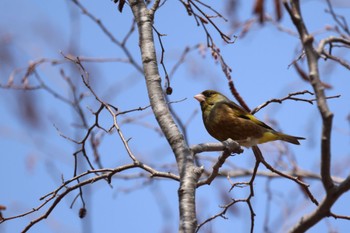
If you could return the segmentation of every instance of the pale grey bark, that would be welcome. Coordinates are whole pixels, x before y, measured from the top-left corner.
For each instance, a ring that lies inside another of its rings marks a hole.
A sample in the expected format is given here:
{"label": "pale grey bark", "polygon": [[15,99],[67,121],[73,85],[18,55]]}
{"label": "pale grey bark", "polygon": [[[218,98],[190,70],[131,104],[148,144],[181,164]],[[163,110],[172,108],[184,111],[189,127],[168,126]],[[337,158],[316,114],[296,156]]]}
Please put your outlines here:
{"label": "pale grey bark", "polygon": [[177,163],[180,176],[180,186],[178,191],[180,220],[179,227],[179,232],[194,232],[197,226],[195,199],[196,185],[201,173],[201,169],[195,166],[192,154],[183,136],[174,121],[171,115],[163,93],[161,82],[161,78],[159,74],[153,35],[153,18],[156,7],[159,2],[157,0],[151,10],[147,9],[144,1],[140,0],[131,0],[129,2],[136,21],[138,26],[139,41],[146,84],[151,105],[155,116],[159,125],[174,153]]}

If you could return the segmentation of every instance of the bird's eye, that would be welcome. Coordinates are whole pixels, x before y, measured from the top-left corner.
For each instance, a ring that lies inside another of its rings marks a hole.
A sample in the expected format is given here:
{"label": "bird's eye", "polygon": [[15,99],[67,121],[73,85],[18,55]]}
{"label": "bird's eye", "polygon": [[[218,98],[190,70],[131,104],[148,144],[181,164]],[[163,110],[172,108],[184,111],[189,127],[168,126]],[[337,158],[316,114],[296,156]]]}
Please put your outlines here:
{"label": "bird's eye", "polygon": [[209,92],[205,92],[202,94],[206,97],[208,97],[212,96],[213,93]]}

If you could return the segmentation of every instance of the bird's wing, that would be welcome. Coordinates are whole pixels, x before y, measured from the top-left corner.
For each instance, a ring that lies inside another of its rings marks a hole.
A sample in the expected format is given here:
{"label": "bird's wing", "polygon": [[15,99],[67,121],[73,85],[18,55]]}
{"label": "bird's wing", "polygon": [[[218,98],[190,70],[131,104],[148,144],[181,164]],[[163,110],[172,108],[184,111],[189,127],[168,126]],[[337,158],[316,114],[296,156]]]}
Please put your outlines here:
{"label": "bird's wing", "polygon": [[236,117],[242,118],[248,120],[249,120],[258,125],[267,129],[275,131],[274,130],[269,126],[263,122],[259,120],[254,116],[238,105],[231,101],[227,103],[226,103],[234,112]]}

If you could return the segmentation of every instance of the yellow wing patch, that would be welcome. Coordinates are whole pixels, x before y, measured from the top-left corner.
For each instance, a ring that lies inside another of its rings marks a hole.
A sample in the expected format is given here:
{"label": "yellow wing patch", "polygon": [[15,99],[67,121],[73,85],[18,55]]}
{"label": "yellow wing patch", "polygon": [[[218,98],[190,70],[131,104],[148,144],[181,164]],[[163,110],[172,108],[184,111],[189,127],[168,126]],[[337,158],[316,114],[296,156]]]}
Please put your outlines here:
{"label": "yellow wing patch", "polygon": [[278,139],[278,135],[277,135],[272,132],[265,132],[261,138],[259,138],[259,143],[263,143],[276,140]]}

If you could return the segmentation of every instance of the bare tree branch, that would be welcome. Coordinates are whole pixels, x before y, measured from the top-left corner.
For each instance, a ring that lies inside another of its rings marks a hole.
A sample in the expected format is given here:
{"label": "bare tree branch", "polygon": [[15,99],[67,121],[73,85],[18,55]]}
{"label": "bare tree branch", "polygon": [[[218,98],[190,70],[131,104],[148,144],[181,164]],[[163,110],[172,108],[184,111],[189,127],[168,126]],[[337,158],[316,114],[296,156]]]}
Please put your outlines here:
{"label": "bare tree branch", "polygon": [[[107,28],[102,22],[101,20],[97,18],[92,14],[77,0],[72,0],[72,1],[82,12],[84,14],[87,16],[100,27],[104,34],[115,44],[119,47],[120,47],[127,57],[132,65],[134,66],[136,70],[137,70],[141,73],[143,73],[143,71],[141,67],[135,60],[128,49],[125,46],[125,40],[122,42],[121,42],[116,38],[114,36]],[[128,33],[125,38],[127,38],[129,37],[129,33]]]}
{"label": "bare tree branch", "polygon": [[197,185],[198,187],[203,185],[206,184],[210,185],[213,180],[218,176],[219,172],[219,170],[229,156],[233,153],[242,153],[243,151],[237,142],[233,141],[234,140],[230,139],[227,140],[220,143],[211,143],[199,144],[190,148],[192,150],[194,154],[206,151],[219,151],[217,150],[223,151],[222,155],[218,157],[217,162],[213,165],[211,174],[204,180],[200,181]]}
{"label": "bare tree branch", "polygon": [[331,138],[333,114],[329,109],[320,76],[318,61],[322,54],[325,44],[341,43],[349,46],[349,41],[343,38],[339,38],[331,37],[323,40],[319,43],[318,50],[313,47],[314,38],[309,33],[301,15],[300,4],[299,0],[292,0],[290,1],[284,0],[284,5],[290,16],[292,21],[297,29],[305,52],[309,70],[308,77],[316,95],[317,105],[322,118],[321,154],[321,172],[322,182],[326,193],[325,197],[318,207],[310,214],[302,217],[298,224],[296,224],[289,232],[304,232],[322,219],[322,218],[330,216],[330,210],[332,206],[341,195],[350,188],[349,177],[337,186],[332,179],[330,170],[331,164]]}
{"label": "bare tree branch", "polygon": [[[306,102],[312,104],[318,99],[312,98],[314,99],[307,99],[294,97],[294,96],[307,94],[314,95],[314,94],[309,91],[305,90],[303,91],[301,91],[288,94],[286,97],[279,99],[273,99],[269,100],[262,104],[258,106],[250,112],[252,113],[250,114],[254,114],[256,113],[271,103],[281,103],[286,100],[290,100]],[[331,96],[325,98],[328,99],[338,98],[341,96],[339,95],[334,95],[336,96]]]}

